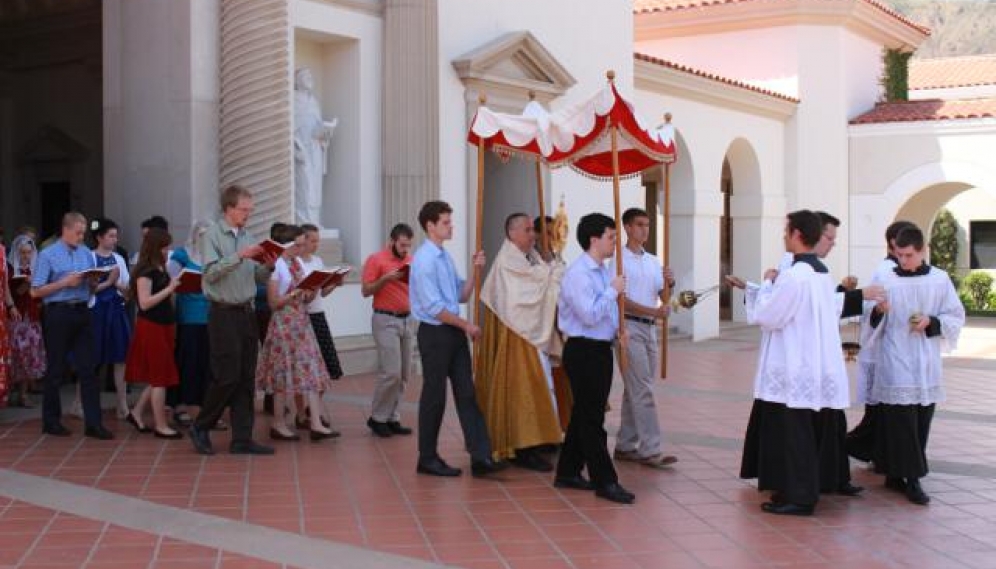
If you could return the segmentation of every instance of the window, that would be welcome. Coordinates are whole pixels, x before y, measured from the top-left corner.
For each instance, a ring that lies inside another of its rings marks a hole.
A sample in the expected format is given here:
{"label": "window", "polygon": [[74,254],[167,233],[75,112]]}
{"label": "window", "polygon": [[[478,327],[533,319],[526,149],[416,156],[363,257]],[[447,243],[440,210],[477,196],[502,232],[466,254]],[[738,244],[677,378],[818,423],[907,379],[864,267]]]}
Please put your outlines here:
{"label": "window", "polygon": [[996,221],[971,221],[969,241],[970,253],[970,269],[996,269]]}

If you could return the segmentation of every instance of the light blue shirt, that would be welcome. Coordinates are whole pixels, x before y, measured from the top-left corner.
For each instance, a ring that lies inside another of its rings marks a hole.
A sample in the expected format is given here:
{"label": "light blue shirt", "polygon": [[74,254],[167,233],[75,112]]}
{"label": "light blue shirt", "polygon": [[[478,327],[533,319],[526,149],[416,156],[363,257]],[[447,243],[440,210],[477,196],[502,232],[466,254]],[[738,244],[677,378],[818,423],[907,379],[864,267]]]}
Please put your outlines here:
{"label": "light blue shirt", "polygon": [[[81,244],[75,247],[70,247],[62,239],[58,240],[41,251],[38,255],[36,269],[32,278],[32,288],[39,288],[57,281],[71,273],[85,271],[96,266],[93,254],[86,246]],[[42,300],[46,304],[58,302],[88,302],[91,293],[87,279],[84,278],[78,286],[61,289],[49,295]]]}
{"label": "light blue shirt", "polygon": [[610,286],[613,275],[607,266],[598,263],[586,252],[570,264],[563,277],[558,305],[558,328],[569,337],[583,337],[596,340],[611,341],[615,339],[618,330],[619,316],[617,300],[618,292]]}
{"label": "light blue shirt", "polygon": [[442,324],[436,317],[444,310],[456,315],[459,315],[460,293],[465,281],[457,273],[451,256],[445,250],[427,239],[415,253],[411,266],[409,284],[409,293],[411,308],[411,314],[417,321],[433,325]]}

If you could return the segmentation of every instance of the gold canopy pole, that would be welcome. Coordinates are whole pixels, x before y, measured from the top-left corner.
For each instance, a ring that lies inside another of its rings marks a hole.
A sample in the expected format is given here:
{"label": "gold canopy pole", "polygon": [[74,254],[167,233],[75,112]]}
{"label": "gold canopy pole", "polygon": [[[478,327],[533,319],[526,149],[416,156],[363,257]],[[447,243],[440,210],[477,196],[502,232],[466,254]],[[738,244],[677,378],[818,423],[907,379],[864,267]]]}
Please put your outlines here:
{"label": "gold canopy pole", "polygon": [[[670,267],[670,164],[664,163],[664,222],[663,267]],[[669,318],[664,318],[663,323],[663,331],[661,339],[661,379],[667,379],[669,326],[668,322]],[[673,291],[669,281],[665,279],[663,295],[665,305],[669,305]],[[671,116],[669,112],[665,117],[666,121],[670,124]]]}

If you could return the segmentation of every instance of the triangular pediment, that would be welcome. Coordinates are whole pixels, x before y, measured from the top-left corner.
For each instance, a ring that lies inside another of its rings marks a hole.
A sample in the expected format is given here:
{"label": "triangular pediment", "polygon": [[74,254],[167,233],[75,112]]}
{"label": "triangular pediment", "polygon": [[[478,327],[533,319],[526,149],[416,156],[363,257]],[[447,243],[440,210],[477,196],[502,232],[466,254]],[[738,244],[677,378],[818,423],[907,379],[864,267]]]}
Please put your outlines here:
{"label": "triangular pediment", "polygon": [[476,83],[481,90],[519,88],[536,93],[542,99],[548,100],[561,95],[576,83],[575,79],[538,39],[526,30],[503,35],[454,60],[453,65],[463,83]]}
{"label": "triangular pediment", "polygon": [[41,162],[60,162],[64,161],[77,162],[85,160],[90,153],[85,146],[58,128],[47,125],[40,128],[38,132],[22,146],[17,155],[18,163]]}

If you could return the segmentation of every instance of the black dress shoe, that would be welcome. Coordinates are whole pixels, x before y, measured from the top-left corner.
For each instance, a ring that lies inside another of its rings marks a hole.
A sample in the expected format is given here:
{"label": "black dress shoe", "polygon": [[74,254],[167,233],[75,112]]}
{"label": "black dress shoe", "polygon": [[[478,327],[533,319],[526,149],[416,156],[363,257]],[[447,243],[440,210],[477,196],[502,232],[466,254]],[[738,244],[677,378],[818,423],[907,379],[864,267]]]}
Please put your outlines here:
{"label": "black dress shoe", "polygon": [[471,464],[471,472],[473,477],[485,477],[505,470],[509,465],[505,462],[496,462],[489,458],[482,460],[474,460]]}
{"label": "black dress shoe", "polygon": [[369,417],[366,424],[375,435],[382,438],[386,438],[391,437],[393,433],[388,423],[375,421],[372,417]]}
{"label": "black dress shoe", "polygon": [[595,489],[596,496],[610,501],[622,504],[632,504],[635,500],[635,495],[625,490],[622,486],[617,483],[612,483]]}
{"label": "black dress shoe", "polygon": [[906,495],[910,502],[919,505],[928,505],[930,501],[930,497],[925,493],[920,484],[918,479],[910,479],[906,487]]}
{"label": "black dress shoe", "polygon": [[132,425],[138,433],[144,434],[147,433],[152,432],[152,429],[147,426],[140,424],[131,412],[129,412],[125,419],[128,423]]}
{"label": "black dress shoe", "polygon": [[285,435],[275,428],[271,428],[269,432],[269,436],[272,440],[279,441],[299,441],[300,437],[298,434],[294,433],[290,435]]}
{"label": "black dress shoe", "polygon": [[593,483],[579,475],[572,477],[556,477],[554,480],[554,487],[589,491],[595,490],[595,487]]}
{"label": "black dress shoe", "polygon": [[762,510],[768,513],[779,515],[809,516],[813,514],[814,506],[810,505],[802,505],[785,502],[766,502],[761,505]]}
{"label": "black dress shoe", "polygon": [[214,451],[207,431],[203,431],[194,424],[189,428],[189,436],[193,444],[195,450],[198,454],[207,455],[213,455]]}
{"label": "black dress shoe", "polygon": [[417,465],[416,473],[444,477],[455,477],[460,475],[462,471],[458,468],[452,467],[445,463],[442,459],[437,457],[437,458],[426,460],[420,460]]}
{"label": "black dress shoe", "polygon": [[274,448],[260,444],[252,440],[244,442],[234,442],[230,444],[229,453],[234,454],[261,455],[271,455],[275,454]]}
{"label": "black dress shoe", "polygon": [[84,429],[84,435],[89,438],[94,438],[100,440],[111,440],[115,437],[113,433],[101,425],[96,426],[89,426]]}
{"label": "black dress shoe", "polygon": [[42,428],[42,433],[53,436],[62,437],[67,437],[71,435],[71,431],[67,428],[61,424],[56,424],[51,426],[45,427]]}
{"label": "black dress shoe", "polygon": [[175,431],[171,433],[163,433],[156,429],[153,432],[154,437],[162,439],[174,440],[183,439],[183,435],[180,431]]}
{"label": "black dress shoe", "polygon": [[534,450],[522,450],[516,452],[516,456],[510,461],[516,466],[526,469],[539,472],[549,472],[553,471],[553,465],[541,456]]}
{"label": "black dress shoe", "polygon": [[837,489],[837,493],[841,495],[853,497],[864,491],[864,487],[854,485],[849,482],[846,482]]}
{"label": "black dress shoe", "polygon": [[886,477],[885,483],[885,487],[889,489],[901,492],[905,492],[907,487],[906,483],[904,479],[900,477]]}
{"label": "black dress shoe", "polygon": [[389,421],[386,423],[391,433],[397,435],[408,435],[412,434],[413,430],[411,428],[404,426],[398,421]]}

